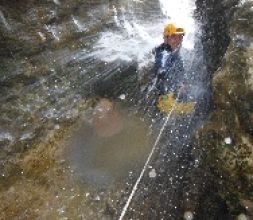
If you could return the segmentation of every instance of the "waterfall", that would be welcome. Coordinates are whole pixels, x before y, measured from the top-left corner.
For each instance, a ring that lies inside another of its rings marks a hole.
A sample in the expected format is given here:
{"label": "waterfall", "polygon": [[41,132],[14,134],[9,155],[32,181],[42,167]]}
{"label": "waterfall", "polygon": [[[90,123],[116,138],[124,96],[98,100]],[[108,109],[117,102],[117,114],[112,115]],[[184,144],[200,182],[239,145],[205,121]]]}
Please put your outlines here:
{"label": "waterfall", "polygon": [[188,1],[182,0],[175,1],[171,0],[160,0],[160,5],[163,15],[167,17],[168,18],[168,22],[175,23],[177,26],[185,28],[186,34],[183,44],[183,47],[185,47],[189,49],[192,49],[194,45],[194,37],[196,29],[196,25],[193,16],[194,11],[196,7],[195,6],[195,1],[191,0],[186,0]]}

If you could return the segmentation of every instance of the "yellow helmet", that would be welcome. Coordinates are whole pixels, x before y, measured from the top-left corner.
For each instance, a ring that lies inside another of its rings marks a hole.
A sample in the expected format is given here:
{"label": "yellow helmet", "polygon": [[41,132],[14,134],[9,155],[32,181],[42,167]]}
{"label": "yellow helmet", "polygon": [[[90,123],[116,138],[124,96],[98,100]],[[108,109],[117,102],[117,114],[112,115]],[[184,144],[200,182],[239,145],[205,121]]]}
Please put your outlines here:
{"label": "yellow helmet", "polygon": [[183,28],[179,28],[177,27],[173,24],[167,24],[164,29],[164,36],[170,36],[174,34],[179,34],[184,35],[185,33],[185,32]]}

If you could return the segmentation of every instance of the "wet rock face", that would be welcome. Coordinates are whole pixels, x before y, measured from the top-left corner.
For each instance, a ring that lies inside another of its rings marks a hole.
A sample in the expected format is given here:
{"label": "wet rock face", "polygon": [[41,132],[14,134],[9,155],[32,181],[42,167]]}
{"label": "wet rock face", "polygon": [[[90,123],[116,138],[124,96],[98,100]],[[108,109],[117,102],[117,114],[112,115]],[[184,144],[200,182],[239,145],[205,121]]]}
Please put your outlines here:
{"label": "wet rock face", "polygon": [[83,106],[84,100],[81,96],[83,86],[90,76],[81,73],[89,71],[93,74],[84,62],[80,63],[76,60],[76,55],[85,50],[89,50],[90,46],[97,37],[96,32],[100,31],[103,23],[110,23],[110,5],[109,1],[82,1],[78,0],[68,1],[49,0],[42,2],[32,0],[18,1],[6,1],[4,0],[0,2],[0,85],[1,89],[0,94],[0,143],[1,149],[0,156],[0,160],[16,153],[20,153],[35,145],[40,138],[44,139],[51,130],[59,130],[59,124],[72,121],[76,119],[79,113],[79,104]]}
{"label": "wet rock face", "polygon": [[[74,0],[69,1],[63,0],[49,0],[42,2],[32,0],[18,1],[12,1],[2,0],[0,4],[0,111],[0,146],[4,146],[4,152],[0,152],[0,157],[3,158],[8,154],[15,152],[19,153],[30,147],[43,134],[50,130],[54,130],[54,126],[58,127],[63,122],[75,120],[79,114],[79,105],[83,106],[87,94],[103,96],[108,95],[118,97],[124,89],[136,81],[136,73],[134,68],[130,70],[124,65],[117,63],[113,64],[113,68],[104,62],[93,57],[94,49],[94,44],[99,38],[102,31],[115,28],[114,13],[115,8],[120,12],[121,7],[126,9],[131,8],[142,9],[142,3],[135,2],[130,4],[126,1],[114,1],[104,0],[88,1]],[[147,3],[144,8],[158,8],[159,3]],[[122,67],[122,74],[113,78],[111,76]],[[131,72],[131,77],[126,77],[126,72]],[[118,88],[111,92],[111,91],[115,84]]]}
{"label": "wet rock face", "polygon": [[228,1],[224,0],[196,0],[196,16],[197,20],[199,20],[201,24],[202,34],[201,38],[203,46],[204,56],[205,61],[207,70],[210,75],[220,66],[224,53],[225,53],[230,40],[229,31],[230,23],[239,0],[232,0]]}
{"label": "wet rock face", "polygon": [[[101,27],[103,21],[110,13],[109,6],[109,2],[95,1],[86,1],[84,2],[79,0],[67,1],[49,0],[45,2],[41,3],[31,0],[21,1],[16,1],[12,2],[6,1],[1,1],[0,6],[0,31],[3,36],[3,40],[1,40],[1,45],[2,49],[0,55],[4,57],[19,56],[31,56],[41,52],[48,48],[61,47],[72,39],[77,39],[85,32],[86,35],[95,29]],[[93,19],[93,22],[86,23],[86,25],[82,25],[81,21],[89,20]]]}
{"label": "wet rock face", "polygon": [[[113,17],[114,9],[124,9],[124,11],[141,10],[138,14],[137,18],[143,16],[143,11],[148,10],[159,9],[159,5],[158,2],[153,3],[147,2],[143,8],[143,4],[137,1],[132,4],[128,4],[128,1],[88,0],[83,1],[79,0],[73,0],[69,1],[63,0],[48,0],[41,2],[32,0],[18,1],[8,1],[4,0],[0,2],[0,34],[2,35],[0,45],[1,46],[0,57],[32,56],[41,52],[47,49],[52,49],[66,47],[78,47],[80,42],[78,38],[92,34],[97,35],[100,31],[113,26]],[[71,45],[68,42],[72,40],[76,40]]]}
{"label": "wet rock face", "polygon": [[[56,158],[55,152],[63,147],[57,143],[68,133],[69,127],[78,120],[92,103],[87,104],[87,94],[98,95],[103,97],[107,94],[116,98],[123,93],[127,95],[125,89],[136,83],[136,68],[131,69],[131,77],[127,66],[114,63],[113,68],[106,63],[90,55],[94,52],[94,44],[100,38],[101,32],[117,28],[114,21],[114,7],[120,13],[131,12],[127,8],[135,9],[138,18],[143,18],[143,10],[159,9],[159,1],[149,2],[143,7],[143,1],[89,0],[51,0],[39,1],[33,0],[15,1],[1,0],[0,5],[0,154],[0,199],[6,203],[0,205],[0,211],[4,219],[27,215],[20,218],[35,218],[39,216],[46,219],[56,219],[57,210],[64,206],[57,201],[59,192],[49,190],[46,186],[55,186],[60,190],[62,184],[65,192],[66,180],[62,180],[65,170],[60,159]],[[95,121],[101,136],[110,136],[121,131],[121,116],[114,112],[102,120]],[[69,197],[75,210],[77,205],[84,206],[81,201],[73,202],[73,195],[79,197],[79,193],[74,192],[74,188],[69,186]],[[49,200],[56,203],[59,208],[54,207],[53,216],[45,216],[44,210],[47,210]],[[126,138],[125,143],[129,143],[133,150],[128,152],[128,147],[123,148],[131,156],[134,151],[138,162],[142,152],[135,151],[135,145]],[[102,219],[102,217],[94,217],[94,213],[89,214],[82,209],[79,217],[84,219],[83,212],[88,219]],[[41,206],[42,204],[47,206],[41,209],[41,213],[33,215],[38,209],[34,206]],[[105,126],[111,119],[115,119],[115,124],[110,124],[110,130]],[[33,186],[24,188],[26,180],[31,181]],[[49,198],[44,192],[36,189],[45,187]],[[79,218],[77,213],[73,211],[73,215],[70,219]],[[145,126],[141,140],[145,140],[146,130]],[[7,196],[9,187],[14,185],[10,190],[13,196]],[[96,205],[97,214],[100,215],[100,207]],[[56,176],[60,176],[60,182],[56,183]],[[63,199],[63,203],[67,204],[69,200]],[[60,169],[56,168],[58,161]],[[60,210],[61,214],[64,214],[64,210]],[[154,18],[157,15],[152,11]],[[38,199],[43,195],[43,200]],[[122,159],[126,155],[122,153]],[[140,139],[137,135],[136,141]],[[71,181],[72,178],[65,178]]]}
{"label": "wet rock face", "polygon": [[[210,209],[214,213],[218,213],[222,211],[228,213],[228,219],[237,217],[242,212],[248,215],[253,215],[252,210],[253,198],[252,191],[253,187],[252,183],[253,157],[253,119],[252,115],[253,109],[252,67],[253,63],[252,56],[252,41],[253,37],[252,26],[252,13],[253,2],[248,2],[239,6],[231,22],[230,35],[231,40],[221,67],[214,75],[212,82],[213,95],[215,108],[209,120],[198,133],[196,148],[197,155],[202,155],[203,167],[209,170],[211,174],[207,186],[210,197],[203,198],[204,204],[212,204]],[[207,214],[211,215],[211,213],[202,213],[203,215]],[[200,205],[200,209],[205,208]]]}

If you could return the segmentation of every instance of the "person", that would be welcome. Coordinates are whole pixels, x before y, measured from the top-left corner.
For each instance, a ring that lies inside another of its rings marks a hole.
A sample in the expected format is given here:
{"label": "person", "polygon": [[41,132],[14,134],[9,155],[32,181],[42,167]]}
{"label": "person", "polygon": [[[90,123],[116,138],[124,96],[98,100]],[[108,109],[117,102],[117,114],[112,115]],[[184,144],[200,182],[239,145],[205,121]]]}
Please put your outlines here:
{"label": "person", "polygon": [[183,81],[184,75],[184,71],[183,62],[180,56],[180,50],[185,32],[183,28],[176,27],[176,25],[172,24],[167,24],[164,29],[164,41],[162,44],[155,48],[154,52],[155,56],[155,62],[153,72],[155,76],[155,81],[154,85],[161,95],[164,95],[169,93],[173,93],[177,94],[183,91],[184,85]]}

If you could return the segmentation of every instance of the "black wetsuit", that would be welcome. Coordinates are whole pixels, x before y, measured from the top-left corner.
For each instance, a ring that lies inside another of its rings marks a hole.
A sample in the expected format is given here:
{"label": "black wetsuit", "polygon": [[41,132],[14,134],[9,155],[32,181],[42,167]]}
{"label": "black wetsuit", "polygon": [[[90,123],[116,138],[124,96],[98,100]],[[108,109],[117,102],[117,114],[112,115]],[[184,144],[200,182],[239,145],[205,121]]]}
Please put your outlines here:
{"label": "black wetsuit", "polygon": [[183,83],[184,73],[183,62],[180,56],[179,51],[180,50],[173,51],[169,45],[163,43],[155,49],[155,59],[154,72],[156,79],[155,87],[159,90],[160,94],[166,94],[172,92],[176,93],[177,92],[181,82],[182,83]]}

